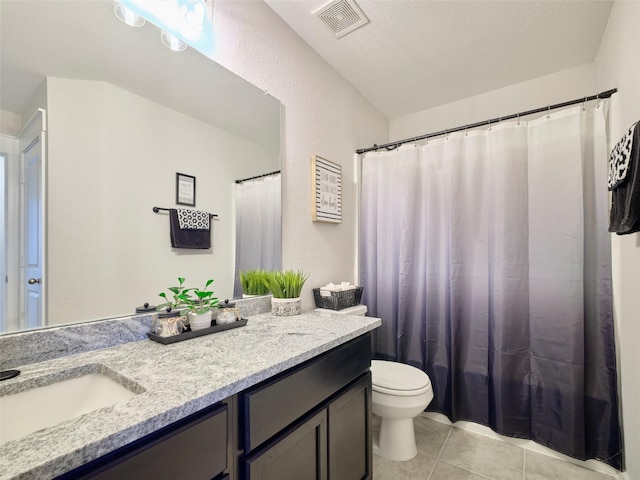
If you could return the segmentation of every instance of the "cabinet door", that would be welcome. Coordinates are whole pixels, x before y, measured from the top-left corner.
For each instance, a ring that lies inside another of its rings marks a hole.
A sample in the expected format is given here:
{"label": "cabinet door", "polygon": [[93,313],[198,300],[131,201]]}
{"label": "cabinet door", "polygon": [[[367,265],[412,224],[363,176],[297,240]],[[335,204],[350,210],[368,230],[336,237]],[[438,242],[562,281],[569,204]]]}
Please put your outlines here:
{"label": "cabinet door", "polygon": [[250,480],[327,480],[327,430],[326,409],[323,409],[300,424],[269,442],[248,457],[244,462],[245,479]]}
{"label": "cabinet door", "polygon": [[368,372],[350,386],[341,394],[328,404],[328,444],[329,480],[359,480],[372,478],[371,408],[371,374]]}

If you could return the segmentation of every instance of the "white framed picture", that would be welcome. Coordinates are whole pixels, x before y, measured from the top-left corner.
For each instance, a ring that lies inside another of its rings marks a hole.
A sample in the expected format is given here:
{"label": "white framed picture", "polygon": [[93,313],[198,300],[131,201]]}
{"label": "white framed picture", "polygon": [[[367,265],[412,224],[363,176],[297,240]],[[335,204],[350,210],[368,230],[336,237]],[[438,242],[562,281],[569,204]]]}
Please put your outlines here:
{"label": "white framed picture", "polygon": [[341,223],[341,219],[342,203],[341,205],[342,184],[341,165],[330,161],[314,154],[311,159],[312,192],[312,221],[318,221],[334,223]]}

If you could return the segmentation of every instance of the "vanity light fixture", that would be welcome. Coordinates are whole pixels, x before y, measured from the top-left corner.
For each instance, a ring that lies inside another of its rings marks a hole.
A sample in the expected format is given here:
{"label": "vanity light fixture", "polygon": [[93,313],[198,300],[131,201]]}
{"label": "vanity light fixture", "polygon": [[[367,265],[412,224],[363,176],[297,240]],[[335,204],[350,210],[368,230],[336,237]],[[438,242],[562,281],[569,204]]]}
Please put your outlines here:
{"label": "vanity light fixture", "polygon": [[121,4],[120,2],[116,1],[115,3],[114,10],[116,17],[128,25],[134,27],[139,27],[143,26],[146,22],[144,18],[130,9]]}
{"label": "vanity light fixture", "polygon": [[128,24],[126,12],[129,11],[134,15],[153,24],[161,30],[161,39],[163,44],[172,50],[179,51],[185,50],[188,45],[206,55],[214,54],[214,35],[211,14],[203,0],[116,0],[116,15]]}
{"label": "vanity light fixture", "polygon": [[161,31],[161,40],[164,45],[168,48],[174,51],[183,51],[187,48],[187,44],[185,43],[175,36],[165,31]]}

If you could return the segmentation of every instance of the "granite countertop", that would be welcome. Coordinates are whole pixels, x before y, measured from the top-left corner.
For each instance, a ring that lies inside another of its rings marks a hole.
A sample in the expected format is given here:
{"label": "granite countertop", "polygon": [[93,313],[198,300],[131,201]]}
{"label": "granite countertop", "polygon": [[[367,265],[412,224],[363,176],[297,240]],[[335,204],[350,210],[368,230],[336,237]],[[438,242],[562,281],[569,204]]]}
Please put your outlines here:
{"label": "granite countertop", "polygon": [[105,372],[140,393],[129,400],[81,416],[0,445],[0,479],[34,479],[51,478],[86,463],[290,368],[376,328],[380,325],[380,319],[320,312],[309,312],[295,317],[275,317],[270,314],[251,315],[246,326],[167,345],[144,340],[24,366],[20,377],[2,382],[3,389],[8,385],[50,376],[62,378],[72,369],[87,368]]}

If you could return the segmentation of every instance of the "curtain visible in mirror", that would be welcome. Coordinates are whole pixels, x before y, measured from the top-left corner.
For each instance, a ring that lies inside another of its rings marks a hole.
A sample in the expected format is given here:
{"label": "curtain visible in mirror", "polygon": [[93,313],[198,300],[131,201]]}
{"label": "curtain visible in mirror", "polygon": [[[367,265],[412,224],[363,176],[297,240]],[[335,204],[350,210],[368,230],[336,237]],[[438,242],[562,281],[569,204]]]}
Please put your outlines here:
{"label": "curtain visible in mirror", "polygon": [[241,270],[263,269],[268,270],[280,269],[282,260],[281,247],[281,180],[280,175],[276,175],[235,185],[236,219],[236,246],[235,269],[234,298],[239,298],[243,295],[237,272]]}

